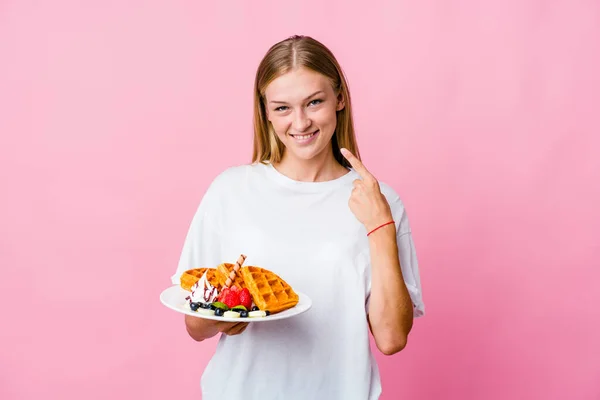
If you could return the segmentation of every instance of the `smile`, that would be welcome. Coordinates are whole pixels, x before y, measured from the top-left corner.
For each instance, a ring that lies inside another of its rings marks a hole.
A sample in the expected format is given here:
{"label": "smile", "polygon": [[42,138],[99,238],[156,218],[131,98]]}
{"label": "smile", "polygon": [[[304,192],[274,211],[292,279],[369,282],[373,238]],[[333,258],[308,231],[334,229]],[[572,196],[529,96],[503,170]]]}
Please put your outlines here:
{"label": "smile", "polygon": [[289,135],[294,138],[296,142],[301,143],[307,143],[313,140],[320,132],[319,130],[309,134],[299,135]]}

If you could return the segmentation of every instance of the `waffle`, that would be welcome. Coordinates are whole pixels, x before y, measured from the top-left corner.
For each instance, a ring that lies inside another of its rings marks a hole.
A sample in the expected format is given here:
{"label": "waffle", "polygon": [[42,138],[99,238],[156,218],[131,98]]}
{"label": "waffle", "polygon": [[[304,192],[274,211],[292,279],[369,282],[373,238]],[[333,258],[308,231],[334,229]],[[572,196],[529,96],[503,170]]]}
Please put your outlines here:
{"label": "waffle", "polygon": [[181,275],[180,279],[180,283],[181,287],[185,290],[190,291],[194,284],[203,276],[206,271],[207,277],[208,282],[218,290],[222,287],[220,283],[220,279],[218,279],[217,272],[214,268],[199,268],[197,269],[191,269],[186,271]]}
{"label": "waffle", "polygon": [[[227,279],[230,275],[234,268],[235,264],[227,263],[223,263],[218,265],[216,271],[216,276],[220,286],[225,288]],[[242,289],[246,287],[244,280],[239,269],[235,273],[235,277],[232,281],[232,286],[236,286]]]}
{"label": "waffle", "polygon": [[[261,310],[268,310],[271,314],[280,312],[295,306],[299,300],[299,296],[294,291],[288,283],[272,272],[262,268],[253,266],[241,267],[241,273],[244,283],[248,288],[255,304]],[[236,278],[235,283],[237,284],[239,280]]]}

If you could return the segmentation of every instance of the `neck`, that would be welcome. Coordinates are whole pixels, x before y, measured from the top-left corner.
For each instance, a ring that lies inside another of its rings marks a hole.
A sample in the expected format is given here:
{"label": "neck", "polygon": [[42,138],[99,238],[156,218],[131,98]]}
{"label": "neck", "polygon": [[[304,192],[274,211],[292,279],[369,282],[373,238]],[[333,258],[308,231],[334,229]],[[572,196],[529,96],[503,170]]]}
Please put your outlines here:
{"label": "neck", "polygon": [[287,152],[284,152],[281,162],[274,164],[279,172],[294,180],[304,182],[322,182],[336,179],[346,174],[348,170],[336,161],[330,148],[312,159],[300,159],[291,155]]}

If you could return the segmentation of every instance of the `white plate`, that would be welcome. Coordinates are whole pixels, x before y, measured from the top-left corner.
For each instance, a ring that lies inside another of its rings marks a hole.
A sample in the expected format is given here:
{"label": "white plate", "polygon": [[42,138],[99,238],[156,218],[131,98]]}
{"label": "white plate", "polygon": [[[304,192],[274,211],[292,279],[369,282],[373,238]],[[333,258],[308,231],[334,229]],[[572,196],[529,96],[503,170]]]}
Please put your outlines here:
{"label": "white plate", "polygon": [[191,294],[179,285],[173,285],[163,291],[160,295],[160,300],[162,304],[171,309],[180,313],[206,319],[228,322],[261,322],[279,320],[289,318],[305,312],[312,306],[312,302],[310,298],[304,294],[296,291],[299,297],[299,301],[296,306],[278,313],[264,317],[242,318],[230,318],[215,316],[206,316],[193,311],[189,308],[188,301],[184,299]]}

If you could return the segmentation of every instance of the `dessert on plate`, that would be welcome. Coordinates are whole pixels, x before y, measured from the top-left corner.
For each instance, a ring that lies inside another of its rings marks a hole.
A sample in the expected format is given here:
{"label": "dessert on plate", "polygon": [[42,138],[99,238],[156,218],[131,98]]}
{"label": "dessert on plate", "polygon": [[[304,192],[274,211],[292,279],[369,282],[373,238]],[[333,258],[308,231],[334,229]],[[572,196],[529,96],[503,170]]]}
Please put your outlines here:
{"label": "dessert on plate", "polygon": [[180,287],[192,293],[185,298],[190,309],[203,315],[220,316],[231,318],[251,318],[262,317],[281,312],[295,306],[299,300],[299,296],[287,282],[271,271],[257,266],[242,266],[247,256],[241,254],[235,264],[227,263],[220,264],[215,268],[198,268],[185,271],[180,278]]}

